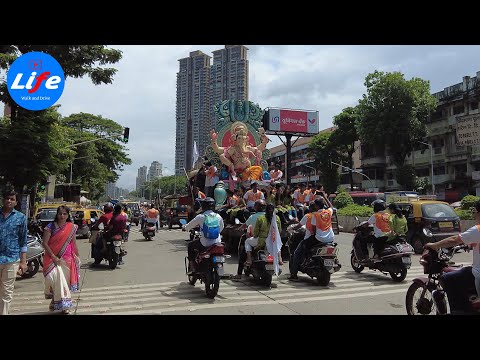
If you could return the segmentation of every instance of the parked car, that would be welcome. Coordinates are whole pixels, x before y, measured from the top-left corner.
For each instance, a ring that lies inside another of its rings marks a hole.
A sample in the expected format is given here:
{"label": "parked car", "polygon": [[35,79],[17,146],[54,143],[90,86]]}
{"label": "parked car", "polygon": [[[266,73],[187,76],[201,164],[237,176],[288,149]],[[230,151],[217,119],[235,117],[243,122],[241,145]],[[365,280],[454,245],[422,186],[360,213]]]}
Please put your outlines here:
{"label": "parked car", "polygon": [[407,240],[413,247],[416,254],[422,254],[425,243],[430,242],[436,242],[443,239],[461,232],[460,223],[460,219],[447,202],[432,200],[423,200],[421,195],[418,199],[410,199],[396,202],[402,209],[407,217],[408,229]]}
{"label": "parked car", "polygon": [[[75,208],[71,210],[71,214],[73,218],[74,223],[78,226],[77,233],[77,237],[90,238],[91,232],[91,228],[96,220],[97,221],[104,212],[100,210],[95,209]],[[92,223],[92,219],[96,219],[93,221]]]}

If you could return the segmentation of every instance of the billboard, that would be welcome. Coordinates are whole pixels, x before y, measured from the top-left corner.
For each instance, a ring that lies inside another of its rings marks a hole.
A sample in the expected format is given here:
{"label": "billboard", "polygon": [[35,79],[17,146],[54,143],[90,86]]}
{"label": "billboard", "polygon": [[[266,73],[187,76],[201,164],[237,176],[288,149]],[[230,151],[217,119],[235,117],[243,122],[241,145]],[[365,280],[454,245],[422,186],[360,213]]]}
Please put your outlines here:
{"label": "billboard", "polygon": [[274,108],[270,108],[265,112],[264,125],[265,130],[272,132],[298,133],[311,134],[318,134],[319,130],[319,115],[318,111],[297,110]]}
{"label": "billboard", "polygon": [[473,115],[469,115],[462,117],[458,117],[456,120],[456,126],[457,144],[461,146],[476,146],[480,145],[480,114],[475,114]]}

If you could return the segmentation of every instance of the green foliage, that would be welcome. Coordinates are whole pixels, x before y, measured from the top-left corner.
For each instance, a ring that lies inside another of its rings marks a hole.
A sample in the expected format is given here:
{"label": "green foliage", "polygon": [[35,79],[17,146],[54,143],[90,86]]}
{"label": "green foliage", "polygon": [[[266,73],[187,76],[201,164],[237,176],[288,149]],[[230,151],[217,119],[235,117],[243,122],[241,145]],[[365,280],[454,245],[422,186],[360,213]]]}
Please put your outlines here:
{"label": "green foliage", "polygon": [[[356,124],[359,120],[358,108],[347,107],[338,115],[334,117],[333,123],[336,127],[336,129],[332,134],[330,140],[332,144],[336,144],[339,152],[345,157],[346,164],[349,168],[353,169],[353,154],[355,151],[355,143],[359,138],[356,127]],[[350,178],[351,190],[353,190],[353,173],[350,171]]]}
{"label": "green foliage", "polygon": [[431,188],[431,186],[427,178],[419,178],[417,177],[415,181],[414,190],[416,191],[420,194],[425,194],[427,189]]}
{"label": "green foliage", "polygon": [[465,210],[469,210],[474,207],[476,202],[480,200],[480,197],[471,195],[466,195],[461,201],[461,209]]}
{"label": "green foliage", "polygon": [[473,214],[470,210],[466,210],[459,208],[458,208],[454,210],[457,215],[459,216],[460,220],[475,220],[475,218]]}
{"label": "green foliage", "polygon": [[187,195],[187,178],[184,176],[176,176],[172,175],[172,176],[163,177],[154,179],[150,182],[146,182],[144,188],[144,193],[145,198],[150,199],[150,191],[152,191],[152,198],[156,197],[158,193],[158,189],[161,189],[161,197],[174,194],[175,190],[177,195]]}
{"label": "green foliage", "polygon": [[396,178],[398,183],[403,186],[404,190],[412,190],[415,186],[416,180],[416,176],[414,167],[410,165],[404,165],[397,168],[396,173]]}
{"label": "green foliage", "polygon": [[315,156],[315,167],[320,170],[321,176],[321,181],[327,193],[334,193],[340,183],[340,177],[336,165],[332,165],[331,161],[339,163],[341,158],[341,156],[337,149],[337,145],[331,142],[330,139],[331,133],[321,133],[313,137],[313,138],[309,146],[309,154]]}
{"label": "green foliage", "polygon": [[369,206],[363,206],[356,204],[352,204],[340,209],[337,209],[337,215],[342,216],[350,216],[365,217],[369,217],[374,214],[373,213],[373,208]]}
{"label": "green foliage", "polygon": [[400,166],[404,164],[406,155],[412,151],[419,141],[426,136],[426,122],[432,112],[436,109],[437,101],[435,97],[431,95],[429,82],[416,77],[406,81],[404,75],[399,72],[387,73],[376,71],[366,76],[365,83],[367,92],[359,102],[358,108],[360,120],[356,123],[360,139],[364,144],[389,146],[395,165]]}
{"label": "green foliage", "polygon": [[336,192],[337,194],[342,193],[347,193],[347,189],[344,187],[339,185],[336,190]]}
{"label": "green foliage", "polygon": [[338,209],[343,208],[349,205],[354,204],[354,202],[351,196],[348,192],[340,192],[335,198],[333,202],[334,207],[335,207]]}
{"label": "green foliage", "polygon": [[[11,107],[11,118],[0,120],[0,183],[12,183],[18,190],[25,185],[30,188],[36,183],[43,181],[50,174],[68,173],[70,162],[78,151],[66,148],[71,142],[73,132],[60,124],[61,117],[57,110],[58,105],[42,111],[29,111],[18,106],[11,98],[7,89],[5,78],[0,78],[0,101]],[[106,67],[106,65],[118,63],[122,56],[121,50],[109,49],[102,45],[0,45],[0,68],[7,71],[12,63],[23,54],[34,51],[43,52],[51,55],[61,64],[66,79],[70,77],[77,78],[88,76],[95,85],[112,83],[117,69]],[[122,154],[119,159],[115,156],[107,156],[111,164],[104,164],[107,168],[106,174],[94,161],[88,169],[84,168],[85,176],[95,177],[96,171],[101,174],[100,178],[116,179],[118,175],[108,170],[113,169],[121,169],[121,163],[126,164],[130,162]],[[94,188],[103,189],[105,184],[94,179],[90,181],[84,180],[90,190]],[[89,156],[98,160],[95,152]],[[89,150],[95,150],[89,146]],[[115,147],[109,149],[114,151]]]}

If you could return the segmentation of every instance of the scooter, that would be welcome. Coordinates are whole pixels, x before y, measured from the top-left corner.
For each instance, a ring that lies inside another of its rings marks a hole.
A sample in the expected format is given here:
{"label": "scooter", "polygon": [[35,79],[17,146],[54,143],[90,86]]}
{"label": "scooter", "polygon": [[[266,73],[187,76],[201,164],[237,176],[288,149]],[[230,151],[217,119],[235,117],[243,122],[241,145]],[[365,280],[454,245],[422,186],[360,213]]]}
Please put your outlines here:
{"label": "scooter", "polygon": [[154,224],[146,222],[145,222],[144,226],[142,230],[142,235],[144,236],[145,240],[152,241],[155,235],[156,228]]}
{"label": "scooter", "polygon": [[27,247],[28,247],[26,256],[27,264],[27,270],[20,276],[23,278],[30,278],[34,276],[38,271],[40,266],[44,267],[43,266],[42,258],[45,251],[41,242],[41,240],[38,236],[27,234]]}
{"label": "scooter", "polygon": [[[361,273],[366,266],[373,270],[378,270],[385,274],[389,274],[393,281],[400,282],[404,280],[407,275],[407,271],[411,266],[411,257],[414,253],[414,248],[399,236],[394,241],[386,243],[384,248],[377,259],[373,259],[373,244],[368,240],[373,238],[373,226],[365,221],[356,226],[354,230],[356,234],[353,240],[351,255],[351,266],[356,273]],[[362,255],[368,256],[364,260]],[[364,248],[362,250],[362,243]],[[356,216],[357,222],[359,221]],[[365,244],[367,244],[365,249]]]}
{"label": "scooter", "polygon": [[103,259],[108,260],[109,268],[113,270],[117,267],[117,265],[123,256],[127,255],[126,251],[122,249],[122,241],[123,243],[122,235],[114,235],[113,237],[109,237],[105,239],[106,243],[106,250],[103,249],[103,239],[104,235],[103,230],[103,224],[100,224],[98,233],[94,243],[92,243],[91,248],[91,257],[94,258],[94,264],[97,265],[101,263]]}

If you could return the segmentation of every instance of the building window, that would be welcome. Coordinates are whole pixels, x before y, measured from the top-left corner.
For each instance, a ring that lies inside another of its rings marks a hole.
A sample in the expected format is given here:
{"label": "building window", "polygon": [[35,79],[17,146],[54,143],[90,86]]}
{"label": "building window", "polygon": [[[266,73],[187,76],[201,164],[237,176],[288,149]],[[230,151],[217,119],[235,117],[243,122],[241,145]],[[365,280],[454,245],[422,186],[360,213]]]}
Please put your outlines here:
{"label": "building window", "polygon": [[478,109],[479,103],[477,102],[471,102],[470,105],[471,110],[475,110]]}
{"label": "building window", "polygon": [[437,167],[434,167],[434,175],[444,175],[445,173],[445,166],[441,166]]}
{"label": "building window", "polygon": [[454,106],[453,110],[453,114],[456,115],[460,114],[464,112],[464,108],[463,104],[455,106]]}

